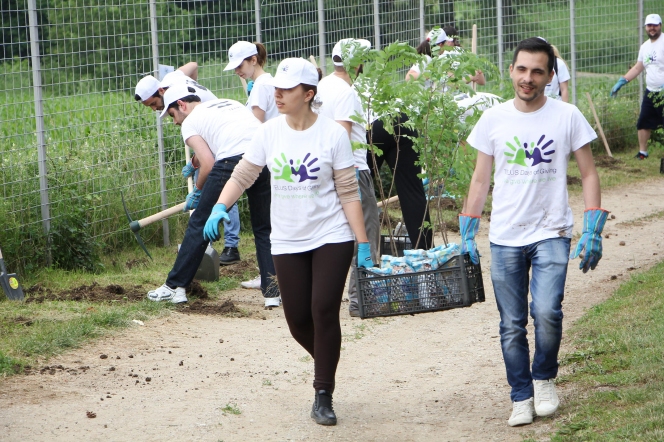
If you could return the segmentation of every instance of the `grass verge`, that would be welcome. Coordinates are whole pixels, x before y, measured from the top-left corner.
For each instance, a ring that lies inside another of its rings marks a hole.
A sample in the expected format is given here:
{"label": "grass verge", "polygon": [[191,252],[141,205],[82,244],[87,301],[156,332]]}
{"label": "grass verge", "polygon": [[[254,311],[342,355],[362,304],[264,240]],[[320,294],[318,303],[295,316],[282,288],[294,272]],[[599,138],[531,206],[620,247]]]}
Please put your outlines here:
{"label": "grass verge", "polygon": [[567,374],[559,377],[559,384],[569,384],[575,387],[572,399],[563,404],[560,412],[562,424],[552,437],[551,441],[613,441],[664,440],[664,261],[648,271],[634,276],[620,287],[609,300],[593,308],[570,329],[569,334],[575,350],[565,355],[561,361],[561,366]]}

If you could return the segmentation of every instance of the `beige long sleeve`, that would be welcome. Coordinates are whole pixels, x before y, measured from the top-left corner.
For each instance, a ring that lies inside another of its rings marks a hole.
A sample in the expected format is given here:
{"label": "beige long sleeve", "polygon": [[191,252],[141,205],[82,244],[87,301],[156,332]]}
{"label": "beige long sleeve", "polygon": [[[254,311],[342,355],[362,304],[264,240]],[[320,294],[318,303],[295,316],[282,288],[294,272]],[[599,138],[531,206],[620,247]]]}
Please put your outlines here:
{"label": "beige long sleeve", "polygon": [[241,190],[243,192],[255,182],[259,175],[263,167],[254,164],[242,158],[234,169],[229,181],[230,182],[234,182]]}
{"label": "beige long sleeve", "polygon": [[351,166],[344,169],[334,170],[333,177],[336,191],[342,205],[354,201],[359,201],[360,199],[358,184],[356,176],[355,167]]}

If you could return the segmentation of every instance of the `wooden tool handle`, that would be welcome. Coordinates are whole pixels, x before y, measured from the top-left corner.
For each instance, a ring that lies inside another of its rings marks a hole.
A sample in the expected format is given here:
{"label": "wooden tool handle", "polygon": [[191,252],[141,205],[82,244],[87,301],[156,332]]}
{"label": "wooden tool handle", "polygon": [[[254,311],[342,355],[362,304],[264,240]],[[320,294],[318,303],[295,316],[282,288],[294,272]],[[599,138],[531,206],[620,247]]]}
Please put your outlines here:
{"label": "wooden tool handle", "polygon": [[144,227],[148,225],[166,218],[178,213],[182,212],[186,202],[184,202],[177,205],[142,219],[138,221],[139,227]]}

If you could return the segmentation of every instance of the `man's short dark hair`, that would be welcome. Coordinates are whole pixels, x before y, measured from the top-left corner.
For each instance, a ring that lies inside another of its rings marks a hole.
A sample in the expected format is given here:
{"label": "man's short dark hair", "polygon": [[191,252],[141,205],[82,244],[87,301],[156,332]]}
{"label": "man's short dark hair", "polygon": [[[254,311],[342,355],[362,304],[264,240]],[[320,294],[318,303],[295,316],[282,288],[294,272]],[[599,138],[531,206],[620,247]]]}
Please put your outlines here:
{"label": "man's short dark hair", "polygon": [[[174,108],[178,106],[177,102],[179,101],[183,101],[188,103],[197,102],[201,102],[201,98],[196,95],[189,95],[175,101],[169,105],[167,109]],[[195,91],[190,86],[189,90],[190,92]]]}
{"label": "man's short dark hair", "polygon": [[[149,98],[158,97],[160,97],[161,96],[158,90]],[[139,96],[141,95],[136,94],[135,96],[135,100],[138,101],[145,101]]]}
{"label": "man's short dark hair", "polygon": [[547,62],[548,73],[551,73],[554,69],[554,65],[556,58],[552,47],[545,39],[538,37],[533,37],[520,41],[514,52],[512,63],[513,67],[516,63],[517,57],[520,51],[532,53],[542,52],[548,54],[548,64]]}

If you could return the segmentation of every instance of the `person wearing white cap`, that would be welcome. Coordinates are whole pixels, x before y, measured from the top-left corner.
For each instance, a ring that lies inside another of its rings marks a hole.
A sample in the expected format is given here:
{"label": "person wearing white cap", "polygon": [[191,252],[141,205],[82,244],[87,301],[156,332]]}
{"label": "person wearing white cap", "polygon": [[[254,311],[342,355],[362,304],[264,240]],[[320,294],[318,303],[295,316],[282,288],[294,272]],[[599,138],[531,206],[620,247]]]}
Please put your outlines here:
{"label": "person wearing white cap", "polygon": [[275,101],[282,116],[268,121],[257,129],[252,142],[224,188],[206,224],[204,231],[206,240],[215,240],[218,236],[218,223],[227,217],[226,210],[255,179],[259,171],[267,165],[271,171],[272,207],[272,253],[287,323],[293,337],[314,359],[314,381],[315,397],[310,416],[320,425],[335,425],[337,421],[332,405],[332,396],[335,386],[335,375],[340,356],[341,338],[339,312],[347,274],[352,260],[355,238],[359,244],[357,258],[360,266],[373,267],[363,218],[354,165],[354,160],[348,133],[335,121],[314,112],[312,106],[321,74],[310,62],[300,58],[289,58],[281,61],[271,82],[275,89]]}
{"label": "person wearing white cap", "polygon": [[641,45],[636,64],[622,77],[618,81],[611,90],[611,96],[615,97],[620,89],[627,83],[635,78],[645,70],[646,74],[646,88],[643,98],[639,117],[636,123],[639,146],[639,151],[634,158],[641,160],[648,158],[648,144],[652,131],[664,126],[664,105],[661,104],[664,99],[664,38],[660,38],[662,31],[662,20],[659,14],[650,14],[646,18],[644,23],[649,39]]}
{"label": "person wearing white cap", "polygon": [[[174,124],[180,126],[183,139],[194,152],[201,165],[195,186],[200,190],[196,198],[196,209],[191,215],[179,253],[164,285],[150,292],[147,297],[154,301],[186,302],[185,289],[193,279],[209,242],[203,238],[203,229],[215,203],[235,167],[250,144],[253,134],[261,124],[246,107],[234,100],[219,99],[202,103],[195,88],[184,83],[176,83],[164,92],[164,108],[160,117],[172,116]],[[262,289],[266,307],[279,306],[279,294],[276,285],[269,282],[275,273],[270,248],[270,194],[269,173],[266,168],[262,168],[255,183],[246,189],[247,193],[256,248],[257,259],[263,282]]]}
{"label": "person wearing white cap", "polygon": [[[264,71],[263,67],[267,60],[267,51],[263,44],[256,42],[252,43],[244,41],[238,41],[229,48],[229,62],[223,71],[233,70],[241,78],[253,82],[249,94],[246,106],[261,123],[267,121],[280,115],[275,103],[274,94],[274,87],[268,82],[272,79],[272,75]],[[241,283],[242,288],[261,288],[260,274],[258,277]]]}
{"label": "person wearing white cap", "polygon": [[[197,95],[203,103],[217,99],[216,95],[196,81],[198,77],[198,63],[190,62],[168,74],[160,81],[150,75],[141,79],[135,88],[135,100],[156,111],[163,111],[164,107],[163,95],[167,89],[176,84],[183,83],[195,89]],[[241,261],[238,249],[239,244],[240,224],[239,210],[235,205],[230,211],[230,222],[226,223],[224,239],[225,245],[220,257],[220,265],[229,265]],[[182,174],[185,179],[191,176],[196,180],[198,163],[194,155],[182,169]]]}
{"label": "person wearing white cap", "polygon": [[223,71],[233,70],[242,79],[253,81],[253,85],[248,97],[247,106],[260,122],[265,122],[280,115],[276,106],[274,96],[274,88],[269,82],[273,75],[266,72],[263,68],[267,60],[267,52],[263,44],[257,42],[253,43],[242,41],[238,41],[229,48],[229,62]]}
{"label": "person wearing white cap", "polygon": [[[336,121],[346,130],[352,142],[366,143],[366,130],[363,125],[353,121],[352,116],[364,114],[361,101],[352,85],[352,80],[344,65],[344,57],[350,59],[361,50],[367,50],[372,46],[369,41],[362,39],[345,38],[336,43],[332,51],[332,58],[334,66],[334,72],[319,81],[317,92],[318,100],[323,104],[317,109],[318,113]],[[380,226],[379,215],[372,176],[367,163],[367,149],[354,149],[353,153],[366,231],[370,244],[372,260],[377,262],[379,257],[380,235]],[[359,312],[357,288],[355,278],[350,277],[348,290],[349,304],[349,313],[355,317],[359,317]]]}

